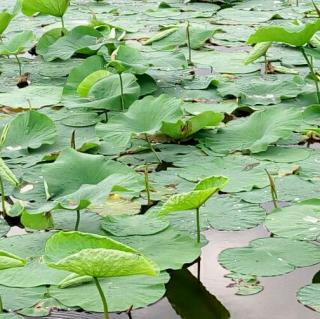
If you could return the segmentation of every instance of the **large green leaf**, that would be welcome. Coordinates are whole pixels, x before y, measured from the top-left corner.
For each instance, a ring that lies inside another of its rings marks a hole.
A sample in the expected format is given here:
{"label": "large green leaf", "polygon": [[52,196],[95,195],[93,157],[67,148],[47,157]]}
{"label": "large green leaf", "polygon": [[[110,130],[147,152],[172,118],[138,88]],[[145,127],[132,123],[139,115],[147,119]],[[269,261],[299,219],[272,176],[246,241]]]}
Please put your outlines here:
{"label": "large green leaf", "polygon": [[213,134],[209,136],[201,138],[201,140],[206,146],[219,153],[232,153],[236,151],[245,151],[249,150],[253,153],[258,153],[267,150],[268,146],[275,143],[281,138],[287,138],[292,134],[293,130],[297,129],[302,121],[302,117],[300,112],[292,108],[285,109],[283,108],[273,107],[266,110],[253,113],[250,117],[236,120],[231,122],[224,128],[219,130],[217,134]]}
{"label": "large green leaf", "polygon": [[57,132],[54,122],[46,115],[35,111],[29,111],[18,115],[9,123],[9,127],[7,135],[3,146],[9,150],[17,150],[30,148],[34,149],[38,148],[42,145],[47,144],[54,144]]}
{"label": "large green leaf", "polygon": [[182,101],[167,95],[162,95],[158,97],[148,96],[132,104],[127,112],[122,114],[118,114],[109,119],[108,124],[102,124],[96,127],[98,136],[107,140],[111,136],[118,139],[125,139],[129,141],[132,134],[154,134],[160,130],[164,122],[176,122],[182,115],[182,111],[181,109]]}
{"label": "large green leaf", "polygon": [[[114,173],[120,173],[126,175],[136,176],[139,181],[139,175],[125,165],[110,160],[106,160],[103,156],[80,153],[72,149],[67,149],[62,152],[54,163],[45,165],[42,170],[48,193],[50,197],[59,197],[73,193],[79,190],[81,186],[86,184],[95,185]],[[64,183],[61,183],[61,176],[64,176]],[[89,189],[83,189],[79,192],[87,192]],[[127,184],[132,186],[132,181]],[[126,182],[122,186],[127,187]],[[135,183],[134,178],[133,179],[133,183]]]}
{"label": "large green leaf", "polygon": [[194,262],[201,254],[201,245],[199,244],[187,234],[175,230],[170,227],[158,233],[146,236],[140,236],[136,235],[134,236],[112,237],[116,240],[135,249],[140,252],[149,259],[155,262],[159,266],[160,270],[175,269],[180,269],[183,265]]}
{"label": "large green leaf", "polygon": [[0,286],[0,294],[2,298],[3,302],[4,309],[12,311],[17,310],[24,308],[34,306],[39,300],[43,299],[46,291],[45,287],[21,288],[14,288],[10,287]]}
{"label": "large green leaf", "polygon": [[31,47],[33,38],[34,38],[34,35],[32,31],[24,31],[11,36],[9,39],[2,43],[0,43],[0,55],[16,55],[22,53],[26,48]]}
{"label": "large green leaf", "polygon": [[180,119],[175,123],[171,123],[167,122],[163,123],[161,128],[161,132],[175,139],[185,139],[199,131],[204,128],[208,126],[218,126],[224,118],[223,114],[211,111],[207,111],[196,115],[182,119]]}
{"label": "large green leaf", "polygon": [[314,265],[320,262],[320,250],[318,246],[311,243],[282,238],[261,238],[250,242],[250,246],[241,248],[232,248],[224,250],[219,256],[219,263],[224,267],[233,272],[244,274],[262,276],[272,276],[281,275],[292,271],[299,267],[305,267]]}
{"label": "large green leaf", "polygon": [[31,16],[38,12],[42,14],[46,14],[58,17],[62,17],[69,6],[70,0],[22,0],[22,12],[26,15]]}
{"label": "large green leaf", "polygon": [[[192,182],[198,182],[200,178],[205,178],[209,172],[217,176],[220,175],[225,176],[229,179],[229,183],[225,186],[224,191],[233,193],[236,192],[243,192],[258,188],[263,188],[269,185],[269,182],[263,167],[255,160],[253,160],[249,157],[243,156],[225,156],[222,158],[218,158],[214,157],[210,158],[207,157],[201,158],[198,155],[196,159],[186,157],[181,161],[176,162],[174,165],[182,168],[178,169],[176,168],[168,170],[170,174],[176,173],[180,177]],[[197,161],[197,165],[193,165],[195,160]]]}
{"label": "large green leaf", "polygon": [[155,234],[164,230],[169,226],[169,222],[157,218],[153,218],[145,215],[136,215],[132,216],[128,215],[122,216],[108,216],[103,219],[101,226],[106,232],[110,233],[115,236],[121,236],[144,235],[150,235]]}
{"label": "large green leaf", "polygon": [[[121,90],[120,77],[116,74],[108,75],[95,83],[91,87],[87,94],[87,98],[71,100],[70,103],[67,99],[67,106],[71,108],[82,107],[94,109],[109,110],[113,110],[118,111],[122,109],[121,94]],[[123,95],[124,105],[127,109],[133,102],[137,100],[140,95],[140,87],[135,76],[129,73],[122,74],[123,91]]]}
{"label": "large green leaf", "polygon": [[302,240],[312,241],[319,240],[320,232],[320,200],[307,200],[291,206],[275,210],[272,214],[268,215],[265,223],[267,228],[273,233],[278,236]]}
{"label": "large green leaf", "polygon": [[137,74],[144,74],[149,67],[144,58],[138,50],[132,47],[121,45],[111,54],[111,60],[108,65],[116,69],[117,73],[127,72]]}
{"label": "large green leaf", "polygon": [[45,106],[55,105],[59,103],[61,99],[62,92],[62,88],[57,86],[36,86],[29,86],[25,88],[21,89],[16,88],[12,90],[8,93],[0,93],[0,105],[9,106],[13,108],[24,108],[29,109],[30,105],[34,108],[39,108]]}
{"label": "large green leaf", "polygon": [[86,275],[96,277],[114,277],[136,275],[140,274],[149,275],[156,275],[157,270],[153,264],[133,249],[107,237],[79,232],[61,232],[54,235],[47,241],[45,251],[45,259],[49,266],[58,269],[74,272],[80,275]]}
{"label": "large green leaf", "polygon": [[294,24],[288,25],[285,27],[275,25],[273,26],[268,26],[260,28],[253,34],[249,37],[248,42],[250,44],[269,41],[274,42],[280,42],[295,46],[302,46],[309,42],[315,33],[320,30],[320,18],[317,21],[305,24],[298,25]]}
{"label": "large green leaf", "polygon": [[[172,50],[179,46],[183,46],[187,45],[186,23],[181,25],[173,26],[155,35],[146,41],[145,44],[153,44],[155,47],[168,50]],[[217,30],[214,27],[205,25],[191,23],[189,28],[190,38],[190,44],[192,49],[197,49],[201,48],[206,41],[212,37]]]}
{"label": "large green leaf", "polygon": [[73,54],[79,51],[83,53],[91,55],[100,48],[103,44],[98,39],[102,37],[102,34],[93,28],[88,26],[79,26],[72,29],[72,30],[49,46],[43,56],[46,61],[52,61],[56,59],[66,60],[70,58]]}
{"label": "large green leaf", "polygon": [[[164,284],[170,279],[167,273],[162,273],[158,276],[144,276],[140,275],[127,277],[118,277],[102,279],[99,280],[108,302],[109,311],[125,311],[131,307],[136,308],[144,307],[157,301],[164,295],[165,291]],[[61,289],[57,287],[53,286],[49,288],[49,294],[66,306],[71,307],[79,307],[87,311],[102,312],[103,310],[99,294],[94,284],[90,283],[76,287],[72,287],[65,289]]]}
{"label": "large green leaf", "polygon": [[298,301],[307,307],[310,308],[315,311],[320,312],[320,285],[319,283],[315,283],[304,287],[299,290],[297,294],[297,297]]}

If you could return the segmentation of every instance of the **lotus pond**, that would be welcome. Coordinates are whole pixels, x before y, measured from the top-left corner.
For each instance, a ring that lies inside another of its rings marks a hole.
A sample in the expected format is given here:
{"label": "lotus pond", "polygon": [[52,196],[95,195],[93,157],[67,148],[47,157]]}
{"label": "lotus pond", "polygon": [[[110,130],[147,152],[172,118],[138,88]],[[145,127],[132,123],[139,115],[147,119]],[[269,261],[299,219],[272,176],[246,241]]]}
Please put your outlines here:
{"label": "lotus pond", "polygon": [[319,317],[320,307],[320,168],[320,2],[309,0],[212,0],[208,2],[173,0],[128,0],[2,0],[0,4],[0,212],[0,319],[36,318],[223,319],[311,319]]}

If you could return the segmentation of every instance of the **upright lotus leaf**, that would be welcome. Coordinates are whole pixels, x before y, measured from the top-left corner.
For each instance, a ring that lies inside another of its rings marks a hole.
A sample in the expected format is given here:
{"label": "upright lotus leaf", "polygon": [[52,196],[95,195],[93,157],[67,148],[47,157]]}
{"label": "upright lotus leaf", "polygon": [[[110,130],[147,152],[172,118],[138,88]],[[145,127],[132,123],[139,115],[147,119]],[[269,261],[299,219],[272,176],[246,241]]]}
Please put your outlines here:
{"label": "upright lotus leaf", "polygon": [[295,46],[302,46],[308,43],[317,31],[320,31],[320,19],[318,19],[314,22],[299,25],[293,24],[284,27],[276,25],[263,27],[259,28],[256,32],[249,37],[248,42],[250,44],[258,43],[263,42],[279,42]]}
{"label": "upright lotus leaf", "polygon": [[307,200],[291,206],[274,210],[271,214],[267,216],[265,224],[268,229],[274,234],[281,237],[310,241],[319,241],[320,237],[320,199],[315,199],[313,200]]}
{"label": "upright lotus leaf", "polygon": [[232,153],[236,151],[250,151],[253,153],[258,153],[267,150],[268,146],[275,143],[282,138],[284,139],[289,137],[295,129],[297,129],[301,123],[302,119],[301,112],[291,108],[286,108],[272,107],[263,111],[255,112],[249,117],[236,120],[229,122],[225,128],[219,129],[218,133],[207,137],[201,138],[202,143],[216,152],[221,153]]}
{"label": "upright lotus leaf", "polygon": [[318,246],[311,243],[283,238],[261,238],[251,241],[249,247],[227,249],[221,252],[219,256],[219,263],[230,271],[246,275],[267,276],[276,276],[291,272],[298,267],[305,267],[314,265],[320,262],[320,251]]}
{"label": "upright lotus leaf", "polygon": [[319,283],[315,283],[310,285],[309,285],[302,288],[297,292],[297,298],[300,303],[311,309],[315,311],[320,312],[320,285]]}
{"label": "upright lotus leaf", "polygon": [[197,234],[197,242],[200,243],[200,233],[201,229],[200,222],[200,213],[199,209],[210,197],[224,187],[225,187],[228,182],[228,178],[221,176],[211,176],[199,181],[191,192],[185,193],[180,194],[171,196],[165,204],[161,208],[157,215],[160,217],[165,216],[173,212],[179,211],[192,210],[196,210]]}
{"label": "upright lotus leaf", "polygon": [[77,89],[77,93],[82,97],[87,97],[89,93],[91,88],[95,83],[104,78],[112,74],[109,71],[105,70],[97,70],[85,77],[79,85]]}
{"label": "upright lotus leaf", "polygon": [[140,95],[141,90],[136,77],[132,74],[126,73],[121,76],[122,84],[122,90],[119,75],[115,74],[106,76],[101,79],[92,85],[87,94],[87,98],[79,100],[75,100],[72,104],[68,105],[71,108],[78,107],[82,107],[100,110],[112,110],[117,111],[121,110],[123,105],[127,108],[135,101],[137,100]]}
{"label": "upright lotus leaf", "polygon": [[9,13],[10,12],[3,10],[5,11],[0,12],[0,36],[6,29],[11,21],[13,17],[13,14]]}
{"label": "upright lotus leaf", "polygon": [[65,60],[71,58],[73,54],[77,52],[89,55],[93,54],[105,44],[103,42],[98,40],[103,36],[100,32],[93,28],[89,26],[77,26],[69,32],[63,36],[59,38],[53,43],[49,45],[42,57],[47,61],[52,61],[56,59]]}
{"label": "upright lotus leaf", "polygon": [[1,178],[2,178],[6,180],[13,185],[17,186],[19,183],[18,179],[17,178],[11,170],[6,164],[2,158],[0,158],[0,174]]}
{"label": "upright lotus leaf", "polygon": [[98,278],[105,277],[116,277],[136,275],[144,275],[155,276],[159,271],[155,265],[133,249],[107,237],[77,232],[69,232],[65,233],[61,232],[52,236],[46,243],[45,254],[44,258],[49,266],[57,269],[71,271],[83,276],[92,276],[94,280],[102,301],[104,309],[104,318],[109,319],[107,301]]}
{"label": "upright lotus leaf", "polygon": [[0,55],[17,55],[24,52],[24,50],[30,46],[31,46],[34,35],[32,31],[23,31],[16,34],[15,34],[8,39],[2,43],[0,43]]}
{"label": "upright lotus leaf", "polygon": [[35,149],[39,148],[42,145],[48,144],[49,145],[54,143],[57,134],[57,130],[55,125],[53,121],[46,115],[36,111],[29,111],[27,112],[21,113],[14,118],[9,124],[8,132],[4,143],[3,147],[9,151],[12,150],[18,150],[30,148]]}
{"label": "upright lotus leaf", "polygon": [[47,240],[45,248],[45,261],[50,264],[54,264],[58,263],[68,257],[81,251],[85,249],[105,249],[118,250],[123,252],[136,253],[136,250],[130,247],[105,236],[103,236],[75,231],[71,231],[65,232],[61,231],[54,234]]}
{"label": "upright lotus leaf", "polygon": [[262,42],[257,44],[256,44],[250,52],[248,56],[245,60],[244,62],[246,65],[252,63],[261,57],[266,56],[268,50],[272,44],[272,42]]}
{"label": "upright lotus leaf", "polygon": [[71,70],[67,79],[63,92],[64,95],[74,95],[74,93],[76,93],[78,88],[82,82],[83,81],[89,76],[93,73],[97,71],[104,71],[105,66],[105,61],[103,57],[96,55],[94,55],[87,58],[82,62]]}
{"label": "upright lotus leaf", "polygon": [[39,13],[47,15],[51,15],[57,17],[62,17],[66,11],[70,3],[70,0],[22,0],[22,11],[25,15],[30,16],[34,15],[35,13]]}
{"label": "upright lotus leaf", "polygon": [[[121,186],[130,188],[130,185],[135,185],[134,190],[140,191],[139,183],[140,179],[139,175],[125,165],[110,160],[106,160],[103,156],[80,153],[70,148],[63,151],[61,153],[54,163],[45,165],[42,170],[47,190],[48,196],[55,198],[67,195],[79,190],[81,186],[86,184],[91,185],[95,185],[102,181],[107,177],[115,173],[128,176],[136,177],[121,184]],[[61,183],[61,175],[64,179],[64,183]],[[86,192],[88,190],[81,190]]]}
{"label": "upright lotus leaf", "polygon": [[0,270],[9,269],[11,268],[22,267],[26,264],[26,260],[23,258],[22,258],[10,253],[3,250],[0,250]]}
{"label": "upright lotus leaf", "polygon": [[114,68],[118,73],[127,72],[137,74],[144,74],[149,67],[146,60],[138,50],[132,47],[124,45],[120,45],[111,55],[111,61],[107,64]]}
{"label": "upright lotus leaf", "polygon": [[[105,140],[112,138],[126,147],[133,135],[139,135],[144,134],[147,141],[149,143],[148,135],[159,132],[164,122],[175,123],[183,114],[181,107],[182,101],[164,94],[157,97],[149,96],[145,97],[141,100],[134,102],[126,113],[118,114],[114,115],[108,122],[107,124],[102,124],[97,126],[97,135]],[[154,151],[150,143],[150,148]]]}
{"label": "upright lotus leaf", "polygon": [[159,216],[163,216],[167,215],[172,212],[190,210],[196,209],[200,207],[215,193],[226,186],[228,179],[222,176],[211,176],[213,177],[208,177],[200,181],[194,188],[191,192],[174,195],[169,198],[167,202],[163,205],[158,214]]}
{"label": "upright lotus leaf", "polygon": [[204,128],[208,126],[218,126],[224,118],[223,114],[211,111],[207,111],[196,115],[178,120],[176,123],[172,123],[166,122],[162,124],[161,131],[162,133],[171,137],[175,139],[185,139],[189,137]]}

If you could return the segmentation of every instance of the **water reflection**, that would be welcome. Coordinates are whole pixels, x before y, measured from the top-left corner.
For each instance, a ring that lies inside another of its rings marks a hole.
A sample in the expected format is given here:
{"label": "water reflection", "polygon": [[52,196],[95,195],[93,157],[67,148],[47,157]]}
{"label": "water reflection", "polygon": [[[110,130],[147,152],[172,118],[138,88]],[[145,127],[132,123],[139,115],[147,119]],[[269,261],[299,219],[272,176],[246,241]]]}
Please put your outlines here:
{"label": "water reflection", "polygon": [[170,272],[170,280],[166,286],[167,290],[166,295],[167,298],[178,315],[183,319],[226,319],[230,318],[230,313],[216,297],[209,293],[199,280],[191,274],[190,270],[184,269],[183,270],[173,271]]}

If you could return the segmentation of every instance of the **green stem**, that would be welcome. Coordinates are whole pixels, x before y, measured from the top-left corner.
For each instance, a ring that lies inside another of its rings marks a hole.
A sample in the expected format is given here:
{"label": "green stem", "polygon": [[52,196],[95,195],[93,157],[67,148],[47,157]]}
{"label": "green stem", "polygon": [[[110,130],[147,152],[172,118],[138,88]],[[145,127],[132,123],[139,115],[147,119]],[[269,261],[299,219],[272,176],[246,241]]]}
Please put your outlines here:
{"label": "green stem", "polygon": [[[61,17],[60,20],[61,18],[61,23],[62,29],[65,29],[64,17],[62,15]],[[63,31],[62,30],[62,32],[63,32]]]}
{"label": "green stem", "polygon": [[200,243],[201,239],[201,235],[200,222],[200,212],[199,208],[196,208],[196,215],[197,231],[197,243]]}
{"label": "green stem", "polygon": [[121,103],[122,111],[125,111],[124,94],[123,91],[123,82],[121,73],[119,73],[120,85],[121,99]]}
{"label": "green stem", "polygon": [[19,68],[19,74],[21,77],[22,73],[22,66],[20,60],[16,54],[15,57],[17,61]]}
{"label": "green stem", "polygon": [[6,214],[5,199],[5,194],[3,182],[1,175],[0,177],[0,186],[1,196],[2,212],[5,217]]}
{"label": "green stem", "polygon": [[304,47],[301,47],[301,51],[305,59],[310,71],[311,76],[315,84],[316,88],[318,104],[320,104],[320,90],[319,85],[316,74],[315,73],[312,64],[309,59],[304,49]]}
{"label": "green stem", "polygon": [[71,146],[71,148],[76,149],[76,145],[75,136],[76,132],[74,129],[72,132],[70,144]]}
{"label": "green stem", "polygon": [[269,173],[267,169],[264,170],[266,171],[269,181],[270,187],[272,200],[274,207],[274,208],[278,208],[277,201],[278,197],[277,195],[276,186],[274,182],[274,180],[270,173]]}
{"label": "green stem", "polygon": [[78,210],[76,211],[77,215],[77,218],[75,226],[75,231],[78,231],[80,223],[80,216],[81,218],[80,210]]}
{"label": "green stem", "polygon": [[109,319],[108,307],[105,295],[100,284],[98,279],[95,277],[93,277],[94,281],[99,292],[100,297],[103,304],[104,312],[104,319]]}
{"label": "green stem", "polygon": [[190,65],[194,64],[192,62],[191,52],[191,48],[190,33],[190,25],[189,21],[187,21],[186,28],[186,34],[188,50],[188,64]]}
{"label": "green stem", "polygon": [[153,147],[152,144],[149,139],[147,135],[148,134],[145,134],[145,138],[148,144],[150,149],[154,154],[159,162],[160,163],[162,163],[162,160],[161,159]]}
{"label": "green stem", "polygon": [[147,195],[148,204],[150,207],[151,203],[150,188],[149,183],[148,166],[147,164],[145,167],[144,174],[145,184],[145,188]]}

